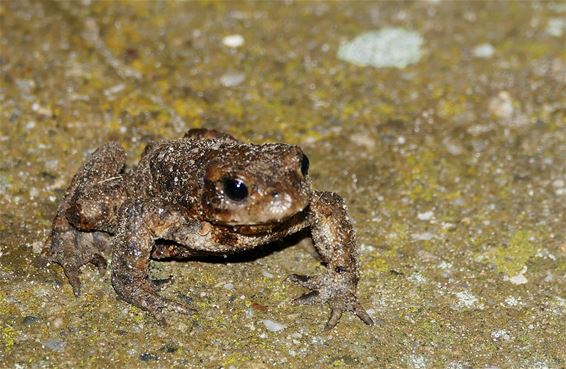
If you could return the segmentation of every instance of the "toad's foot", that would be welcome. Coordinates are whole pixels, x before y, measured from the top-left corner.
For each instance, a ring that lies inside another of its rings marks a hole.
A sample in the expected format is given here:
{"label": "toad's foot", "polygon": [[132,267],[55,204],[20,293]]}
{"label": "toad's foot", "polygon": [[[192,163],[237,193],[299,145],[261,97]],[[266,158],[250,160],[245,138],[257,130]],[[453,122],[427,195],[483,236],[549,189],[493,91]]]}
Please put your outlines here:
{"label": "toad's foot", "polygon": [[170,311],[187,315],[194,314],[197,310],[175,301],[161,296],[157,292],[167,285],[172,279],[152,281],[148,279],[138,280],[132,280],[130,278],[114,274],[112,276],[112,283],[119,296],[124,300],[150,313],[160,323],[166,325],[165,312]]}
{"label": "toad's foot", "polygon": [[335,273],[326,273],[326,274],[314,276],[309,276],[294,274],[289,275],[286,280],[293,282],[311,291],[292,301],[296,304],[308,304],[327,303],[331,309],[330,317],[325,326],[325,330],[329,330],[335,327],[342,315],[346,311],[350,311],[357,315],[366,325],[374,325],[373,321],[366,311],[358,301],[355,292],[355,282],[347,275]]}
{"label": "toad's foot", "polygon": [[81,292],[81,284],[79,276],[81,267],[86,264],[90,263],[97,267],[101,275],[104,275],[107,265],[107,261],[99,251],[102,247],[99,245],[106,242],[106,237],[99,232],[83,232],[70,228],[60,231],[54,230],[44,245],[43,256],[47,261],[54,262],[62,266],[65,274],[72,287],[74,295],[78,297]]}

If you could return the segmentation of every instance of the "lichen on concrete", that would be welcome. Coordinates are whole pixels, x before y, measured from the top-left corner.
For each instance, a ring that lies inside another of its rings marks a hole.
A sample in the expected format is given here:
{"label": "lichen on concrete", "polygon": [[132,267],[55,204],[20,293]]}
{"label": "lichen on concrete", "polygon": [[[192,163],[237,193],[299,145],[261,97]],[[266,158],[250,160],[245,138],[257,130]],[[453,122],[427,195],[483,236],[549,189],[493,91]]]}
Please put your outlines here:
{"label": "lichen on concrete", "polygon": [[[560,2],[284,2],[80,2],[21,0],[0,3],[0,367],[37,368],[318,368],[566,368],[564,319],[566,315],[566,162],[563,155],[566,140],[564,7]],[[358,294],[377,324],[369,329],[347,313],[334,331],[323,332],[327,307],[290,305],[290,301],[304,291],[282,281],[290,273],[313,274],[324,270],[305,242],[292,247],[272,244],[272,251],[245,258],[181,262],[152,262],[154,277],[174,276],[174,282],[162,294],[198,309],[194,316],[168,315],[169,325],[161,326],[143,312],[116,298],[107,274],[101,275],[92,267],[83,268],[84,294],[75,298],[59,266],[40,266],[38,255],[57,206],[74,172],[89,153],[111,139],[127,149],[129,163],[135,163],[146,143],[156,139],[179,137],[187,128],[204,126],[224,130],[248,141],[300,143],[310,157],[312,176],[317,189],[336,191],[346,199],[360,242],[361,276]],[[410,30],[423,37],[423,54],[415,63],[399,68],[354,65],[337,57],[339,46],[361,34],[390,27]]]}

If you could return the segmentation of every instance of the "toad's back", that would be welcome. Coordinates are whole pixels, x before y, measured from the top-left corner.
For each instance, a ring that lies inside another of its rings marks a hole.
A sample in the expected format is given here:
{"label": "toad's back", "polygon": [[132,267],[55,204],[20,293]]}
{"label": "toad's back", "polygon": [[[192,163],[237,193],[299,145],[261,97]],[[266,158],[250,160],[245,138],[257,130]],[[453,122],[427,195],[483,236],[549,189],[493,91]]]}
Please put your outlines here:
{"label": "toad's back", "polygon": [[133,196],[145,198],[157,198],[170,204],[191,208],[198,207],[202,187],[205,169],[208,163],[215,158],[219,157],[220,153],[226,151],[226,146],[233,146],[233,144],[219,140],[189,139],[174,140],[154,142],[149,144],[145,150],[139,163],[132,176],[130,188]]}
{"label": "toad's back", "polygon": [[[212,222],[228,224],[251,224],[277,222],[302,210],[310,200],[311,195],[310,178],[305,174],[308,167],[308,160],[299,147],[285,144],[268,144],[256,145],[243,143],[229,136],[202,137],[198,134],[177,140],[163,141],[152,143],[146,148],[138,166],[133,173],[129,187],[132,197],[158,200],[164,204],[181,207],[184,213]],[[244,198],[238,199],[238,192],[246,191]]]}

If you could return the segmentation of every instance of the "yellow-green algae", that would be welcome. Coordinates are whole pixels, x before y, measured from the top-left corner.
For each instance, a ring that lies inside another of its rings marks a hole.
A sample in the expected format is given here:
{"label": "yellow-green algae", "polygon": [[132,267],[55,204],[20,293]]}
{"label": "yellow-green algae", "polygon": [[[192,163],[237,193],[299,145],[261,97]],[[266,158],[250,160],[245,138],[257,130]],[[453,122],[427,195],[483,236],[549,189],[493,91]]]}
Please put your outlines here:
{"label": "yellow-green algae", "polygon": [[513,276],[519,274],[529,260],[536,254],[537,248],[535,242],[536,237],[535,237],[534,233],[526,230],[519,230],[513,234],[509,241],[508,245],[499,245],[485,252],[483,255],[486,261],[494,264],[499,272],[505,273],[509,276]]}
{"label": "yellow-green algae", "polygon": [[[235,2],[65,2],[24,0],[0,3],[2,49],[0,91],[0,264],[0,325],[11,349],[0,348],[0,367],[135,367],[254,368],[405,367],[419,357],[431,367],[564,367],[564,278],[566,259],[564,244],[564,202],[553,184],[563,178],[564,162],[560,160],[565,135],[566,117],[562,106],[566,57],[563,39],[543,32],[548,19],[561,17],[550,3],[540,2],[289,3]],[[323,270],[311,256],[299,248],[284,249],[257,260],[226,263],[158,263],[160,276],[174,275],[176,282],[163,293],[169,298],[190,297],[200,312],[190,317],[169,315],[169,325],[161,326],[143,312],[117,300],[107,274],[101,278],[90,266],[83,271],[84,295],[75,299],[59,267],[37,268],[30,244],[43,241],[65,186],[88,152],[113,139],[126,148],[133,164],[149,140],[179,137],[184,129],[198,126],[220,128],[251,142],[284,141],[303,145],[311,158],[315,187],[339,192],[347,201],[362,246],[359,298],[381,324],[369,329],[346,313],[336,331],[323,333],[327,307],[290,305],[288,301],[306,291],[280,282],[289,273],[313,274]],[[422,33],[427,53],[419,63],[402,70],[362,68],[338,61],[335,53],[341,43],[371,29],[396,26]],[[491,99],[503,90],[512,96],[514,116],[525,116],[522,125],[500,120],[487,109]],[[482,305],[462,312],[454,304],[454,293],[470,290]],[[469,52],[479,43],[489,43],[497,50],[490,60],[475,60]],[[246,77],[240,85],[228,89],[219,82],[221,75],[234,70]],[[513,276],[528,266],[528,284],[514,286],[501,279],[499,272]],[[235,51],[222,45],[223,36],[241,33],[246,43]],[[288,326],[281,333],[266,332],[260,320],[271,318]],[[52,352],[42,344],[53,337],[65,341],[64,351]],[[510,341],[493,341],[490,333],[502,329],[510,332]],[[254,302],[267,307],[267,312],[246,313]],[[31,326],[20,324],[27,314],[40,319]],[[429,221],[418,220],[417,215],[430,210],[435,216]],[[414,240],[413,235],[427,232],[434,237],[427,241]],[[446,142],[457,143],[461,153],[448,152]],[[237,290],[228,292],[221,285],[231,281]]]}

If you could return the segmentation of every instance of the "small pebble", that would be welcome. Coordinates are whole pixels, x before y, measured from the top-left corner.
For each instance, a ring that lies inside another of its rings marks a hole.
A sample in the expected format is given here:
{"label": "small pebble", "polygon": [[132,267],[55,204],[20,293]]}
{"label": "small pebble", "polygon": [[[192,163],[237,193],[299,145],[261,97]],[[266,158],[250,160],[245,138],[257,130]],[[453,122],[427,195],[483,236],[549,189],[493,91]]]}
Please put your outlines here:
{"label": "small pebble", "polygon": [[23,324],[27,326],[30,326],[40,321],[41,320],[37,317],[32,315],[29,315],[23,318],[22,323]]}
{"label": "small pebble", "polygon": [[548,21],[545,31],[547,34],[556,37],[560,37],[563,35],[566,28],[566,22],[564,19],[560,18],[553,18]]}
{"label": "small pebble", "polygon": [[497,117],[502,119],[511,118],[514,113],[513,100],[509,92],[505,91],[500,91],[497,96],[491,98],[488,104],[488,110]]}
{"label": "small pebble", "polygon": [[272,332],[278,332],[283,330],[288,327],[287,326],[278,322],[270,320],[262,320],[262,323],[265,325],[266,329]]}
{"label": "small pebble", "polygon": [[255,311],[258,311],[264,313],[268,311],[268,308],[264,305],[257,303],[253,302],[251,306]]}
{"label": "small pebble", "polygon": [[266,271],[262,271],[262,275],[267,278],[271,278],[270,279],[274,277],[273,274],[270,273]]}
{"label": "small pebble", "polygon": [[161,351],[168,353],[174,353],[178,351],[178,347],[173,344],[167,344],[161,347]]}
{"label": "small pebble", "polygon": [[220,77],[220,83],[225,87],[234,87],[239,85],[243,82],[245,81],[245,76],[243,73],[233,72],[228,72]]}
{"label": "small pebble", "polygon": [[436,237],[435,236],[433,233],[427,232],[422,232],[424,233],[420,233],[412,234],[412,239],[415,241],[427,241],[431,240]]}
{"label": "small pebble", "polygon": [[473,55],[478,58],[482,58],[487,59],[493,56],[495,52],[495,48],[490,44],[489,43],[485,43],[475,47],[473,51]]}
{"label": "small pebble", "polygon": [[522,274],[518,274],[518,275],[511,277],[505,277],[504,279],[512,283],[512,284],[519,285],[528,283],[528,279]]}
{"label": "small pebble", "polygon": [[472,308],[476,305],[478,301],[477,297],[470,292],[468,291],[462,291],[455,294],[458,300],[458,305],[463,308]]}
{"label": "small pebble", "polygon": [[244,37],[238,34],[235,34],[226,36],[222,39],[222,43],[226,46],[228,47],[235,48],[242,46],[245,42]]}
{"label": "small pebble", "polygon": [[33,111],[43,116],[49,117],[53,116],[53,111],[48,108],[43,106],[38,103],[33,103],[31,107]]}
{"label": "small pebble", "polygon": [[43,345],[47,348],[54,351],[60,352],[64,350],[65,346],[65,342],[59,339],[52,339],[45,341]]}
{"label": "small pebble", "polygon": [[508,281],[512,283],[512,284],[519,285],[528,283],[528,279],[526,278],[524,274],[525,274],[527,270],[527,266],[524,266],[519,274],[516,275],[511,277],[505,276],[503,277],[504,281]]}
{"label": "small pebble", "polygon": [[463,147],[447,139],[446,138],[443,142],[444,146],[448,152],[452,155],[460,155],[463,151]]}
{"label": "small pebble", "polygon": [[59,328],[63,325],[63,321],[62,318],[57,318],[53,320],[51,324],[53,328]]}
{"label": "small pebble", "polygon": [[187,304],[191,304],[193,303],[193,299],[189,296],[187,294],[179,293],[177,295],[183,302]]}
{"label": "small pebble", "polygon": [[423,43],[423,38],[419,33],[399,28],[384,28],[377,31],[372,31],[360,34],[351,41],[340,46],[337,56],[340,59],[357,65],[379,67],[377,68],[389,67],[404,68],[408,65],[416,63],[420,60],[422,53],[421,47]]}
{"label": "small pebble", "polygon": [[156,355],[149,353],[141,353],[139,357],[141,361],[146,361],[144,362],[151,361],[155,361],[159,360],[159,357]]}
{"label": "small pebble", "polygon": [[491,333],[491,336],[494,341],[507,341],[511,339],[510,333],[505,330],[498,330]]}
{"label": "small pebble", "polygon": [[428,212],[419,213],[417,216],[418,219],[423,221],[427,221],[432,219],[434,215],[435,214],[431,211],[426,211]]}

